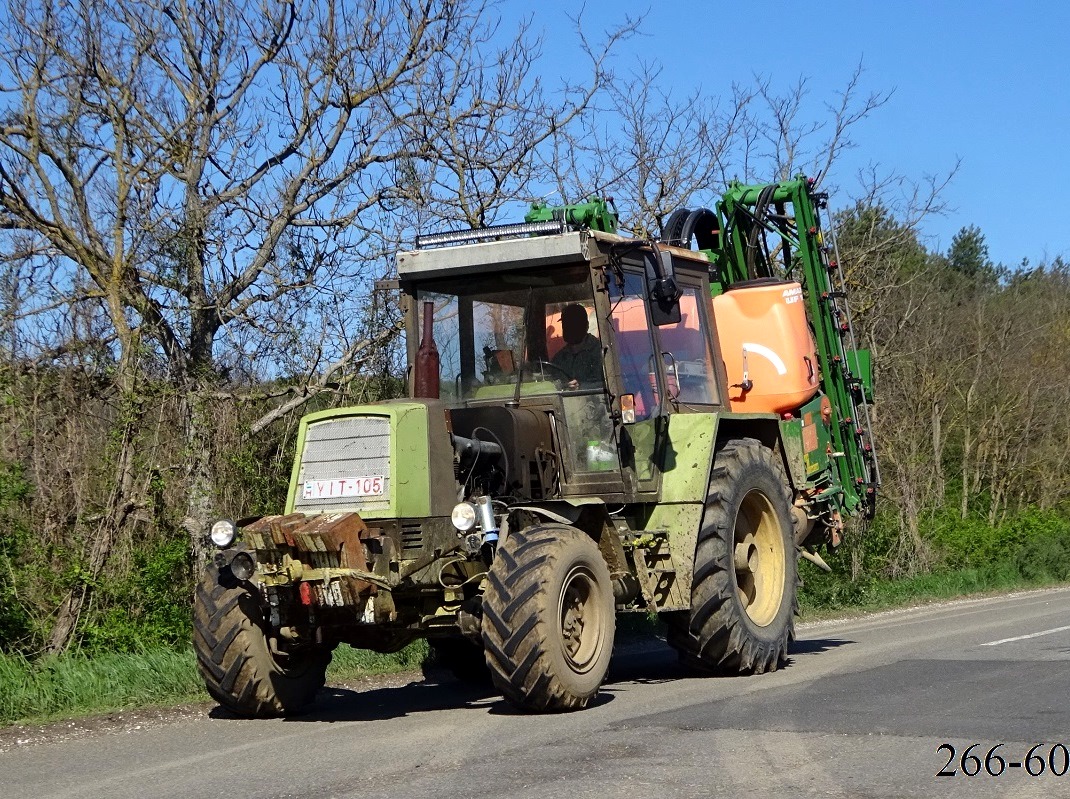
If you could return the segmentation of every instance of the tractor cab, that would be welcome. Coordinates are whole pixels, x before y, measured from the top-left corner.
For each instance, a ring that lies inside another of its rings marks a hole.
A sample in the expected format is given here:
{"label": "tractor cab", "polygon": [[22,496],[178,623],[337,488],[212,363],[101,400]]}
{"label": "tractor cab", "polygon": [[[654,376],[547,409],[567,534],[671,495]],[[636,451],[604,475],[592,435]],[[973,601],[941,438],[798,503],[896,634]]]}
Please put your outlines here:
{"label": "tractor cab", "polygon": [[553,489],[546,485],[543,496],[595,493],[630,502],[639,494],[657,492],[659,483],[658,446],[670,414],[716,411],[726,395],[723,368],[716,357],[706,255],[590,230],[536,238],[513,239],[415,251],[399,256],[399,282],[408,299],[407,336],[412,373],[418,371],[420,341],[433,340],[438,356],[439,399],[450,409],[455,433],[502,437],[487,411],[496,406],[527,419],[533,413],[557,460]]}

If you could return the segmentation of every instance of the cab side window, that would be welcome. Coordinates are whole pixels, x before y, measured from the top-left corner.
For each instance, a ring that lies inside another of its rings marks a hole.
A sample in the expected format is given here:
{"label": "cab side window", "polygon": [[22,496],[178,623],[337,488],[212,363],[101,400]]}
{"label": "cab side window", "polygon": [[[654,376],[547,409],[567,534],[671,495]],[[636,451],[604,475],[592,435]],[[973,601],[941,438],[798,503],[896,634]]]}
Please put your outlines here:
{"label": "cab side window", "polygon": [[645,300],[645,279],[641,274],[625,273],[624,285],[622,290],[615,280],[611,280],[610,294],[612,306],[612,322],[619,352],[623,392],[633,394],[635,401],[635,420],[640,421],[654,415],[657,405],[654,343]]}
{"label": "cab side window", "polygon": [[709,324],[711,316],[710,299],[699,287],[681,286],[682,294],[680,299],[681,321],[674,325],[659,326],[659,336],[669,384],[669,392],[682,404],[717,404],[719,399],[712,357]]}

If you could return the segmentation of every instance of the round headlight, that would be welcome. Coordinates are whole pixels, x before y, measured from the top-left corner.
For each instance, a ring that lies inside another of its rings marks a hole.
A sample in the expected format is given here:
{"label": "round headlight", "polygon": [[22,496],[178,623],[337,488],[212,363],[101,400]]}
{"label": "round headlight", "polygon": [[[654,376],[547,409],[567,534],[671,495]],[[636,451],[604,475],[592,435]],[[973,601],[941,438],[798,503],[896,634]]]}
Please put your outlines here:
{"label": "round headlight", "polygon": [[250,554],[245,552],[238,552],[231,561],[230,565],[231,571],[236,578],[240,580],[249,580],[255,572],[255,564]]}
{"label": "round headlight", "polygon": [[228,547],[234,540],[236,533],[236,529],[235,525],[231,520],[217,520],[212,526],[210,532],[210,540],[217,546],[221,548]]}
{"label": "round headlight", "polygon": [[471,530],[475,526],[478,515],[476,509],[471,503],[463,502],[456,505],[452,511],[451,518],[453,524],[457,530],[464,532]]}

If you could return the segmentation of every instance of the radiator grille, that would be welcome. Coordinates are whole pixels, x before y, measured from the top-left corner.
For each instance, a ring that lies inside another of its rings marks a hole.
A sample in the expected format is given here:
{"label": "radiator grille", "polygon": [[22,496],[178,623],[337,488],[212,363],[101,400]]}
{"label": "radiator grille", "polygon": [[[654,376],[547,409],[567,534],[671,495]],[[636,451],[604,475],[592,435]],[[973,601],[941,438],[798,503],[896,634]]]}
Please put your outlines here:
{"label": "radiator grille", "polygon": [[[294,507],[295,511],[317,513],[340,510],[373,511],[390,509],[390,421],[388,417],[367,416],[331,419],[311,424],[307,428]],[[302,498],[302,487],[307,481],[348,479],[380,476],[383,480],[383,495],[361,496]]]}

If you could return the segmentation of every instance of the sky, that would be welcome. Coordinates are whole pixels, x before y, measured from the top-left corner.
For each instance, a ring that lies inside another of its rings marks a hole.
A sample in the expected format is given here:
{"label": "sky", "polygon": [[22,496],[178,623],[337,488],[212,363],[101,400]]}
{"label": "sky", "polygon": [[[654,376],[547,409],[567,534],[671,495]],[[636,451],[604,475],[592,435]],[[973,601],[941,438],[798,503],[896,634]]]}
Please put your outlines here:
{"label": "sky", "polygon": [[[585,0],[585,30],[591,38],[626,15],[645,16],[641,35],[623,44],[614,65],[619,72],[634,67],[639,59],[661,63],[663,84],[684,95],[695,89],[726,97],[733,81],[752,85],[756,73],[769,77],[781,91],[805,76],[815,106],[832,101],[861,61],[864,91],[892,92],[891,99],[852,131],[856,147],[843,156],[828,180],[847,195],[859,168],[875,165],[918,181],[959,168],[941,196],[948,209],[943,216],[926,218],[920,226],[924,244],[932,251],[945,252],[957,230],[971,224],[982,229],[992,261],[1016,267],[1026,258],[1034,265],[1070,255],[1070,201],[1060,195],[1070,184],[1070,2],[939,2],[827,2],[808,4],[761,4],[666,0]],[[538,4],[504,0],[502,15],[531,14],[534,29],[545,32],[545,56],[551,64],[579,64],[575,37],[563,35],[581,3],[547,0]]]}

